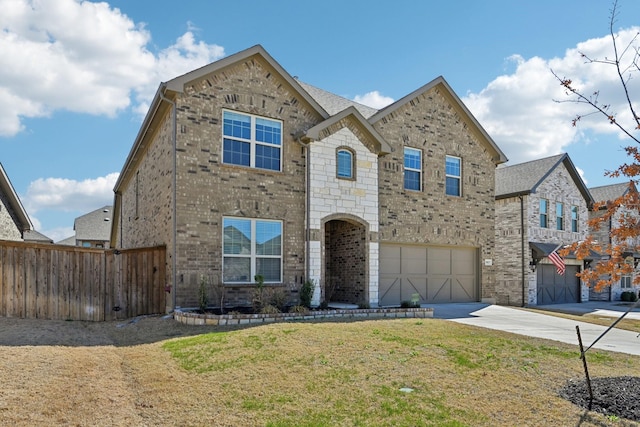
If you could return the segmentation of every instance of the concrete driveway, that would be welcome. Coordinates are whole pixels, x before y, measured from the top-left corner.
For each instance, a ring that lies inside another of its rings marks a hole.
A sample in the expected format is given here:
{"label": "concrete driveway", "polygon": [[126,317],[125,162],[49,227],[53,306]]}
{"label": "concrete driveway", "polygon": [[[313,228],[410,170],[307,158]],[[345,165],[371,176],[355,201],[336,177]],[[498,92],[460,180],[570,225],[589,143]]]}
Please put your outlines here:
{"label": "concrete driveway", "polygon": [[[434,318],[444,319],[460,323],[535,337],[553,340],[571,344],[578,345],[576,326],[579,326],[584,347],[589,347],[608,327],[565,319],[532,311],[517,308],[479,303],[462,303],[460,304],[443,304],[425,305],[434,309]],[[592,347],[594,348],[636,355],[640,355],[640,334],[613,328]],[[563,304],[551,306],[537,307],[541,309],[551,309],[580,315],[590,313],[611,317],[612,323],[626,311],[628,307],[619,306],[614,303],[594,303],[590,302],[579,304]],[[640,319],[640,311],[634,311],[625,317]]]}

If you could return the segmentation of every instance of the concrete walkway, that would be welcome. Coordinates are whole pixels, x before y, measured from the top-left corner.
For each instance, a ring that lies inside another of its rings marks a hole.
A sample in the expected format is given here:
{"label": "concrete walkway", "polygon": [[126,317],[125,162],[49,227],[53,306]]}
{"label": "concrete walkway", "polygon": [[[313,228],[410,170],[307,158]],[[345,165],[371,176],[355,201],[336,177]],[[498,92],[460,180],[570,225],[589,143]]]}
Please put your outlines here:
{"label": "concrete walkway", "polygon": [[[585,348],[590,346],[608,327],[556,317],[529,310],[525,310],[517,308],[479,303],[462,303],[460,304],[445,304],[423,305],[434,309],[434,318],[444,319],[460,323],[529,336],[553,340],[571,344],[578,345],[576,326],[579,326],[580,331]],[[640,355],[640,334],[613,328],[595,344],[594,348],[636,355]],[[555,311],[560,311],[579,315],[594,314],[610,317],[612,323],[630,307],[617,305],[613,303],[602,303],[590,302],[579,304],[564,304],[551,306],[537,307],[545,310],[551,308]],[[631,318],[640,319],[640,310],[635,310],[624,318]]]}

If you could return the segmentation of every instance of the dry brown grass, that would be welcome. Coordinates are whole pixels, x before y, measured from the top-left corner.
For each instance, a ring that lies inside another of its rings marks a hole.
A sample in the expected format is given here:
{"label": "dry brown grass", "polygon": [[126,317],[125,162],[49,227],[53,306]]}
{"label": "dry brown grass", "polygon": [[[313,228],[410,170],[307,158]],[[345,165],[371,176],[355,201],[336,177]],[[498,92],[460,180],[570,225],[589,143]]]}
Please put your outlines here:
{"label": "dry brown grass", "polygon": [[[339,323],[286,323],[198,334],[214,329],[188,328],[160,318],[149,318],[121,327],[114,323],[84,324],[77,322],[37,322],[0,319],[0,425],[205,425],[226,426],[415,425],[483,426],[510,425],[626,426],[635,424],[587,412],[557,396],[557,392],[569,378],[583,378],[582,366],[575,346],[482,329],[435,319],[381,320]],[[589,357],[591,376],[638,375],[640,358],[597,350]],[[48,345],[30,345],[27,333],[40,325],[48,331]],[[18,346],[7,341],[11,334],[18,340]],[[168,340],[167,335],[194,335]],[[82,333],[91,345],[80,345]],[[410,394],[399,390],[404,387],[414,389]]]}

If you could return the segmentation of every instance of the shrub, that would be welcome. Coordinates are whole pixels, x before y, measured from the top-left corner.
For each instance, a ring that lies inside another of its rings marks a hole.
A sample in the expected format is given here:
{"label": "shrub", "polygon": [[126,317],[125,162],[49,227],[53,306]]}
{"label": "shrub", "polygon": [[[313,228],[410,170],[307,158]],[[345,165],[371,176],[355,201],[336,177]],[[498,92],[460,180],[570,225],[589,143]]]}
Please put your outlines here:
{"label": "shrub", "polygon": [[286,292],[283,288],[269,288],[267,292],[267,301],[269,305],[275,306],[278,310],[283,311],[287,305],[288,301],[288,296]]}
{"label": "shrub", "polygon": [[274,314],[282,312],[276,307],[270,304],[267,304],[261,308],[260,313],[263,314]]}
{"label": "shrub", "polygon": [[367,302],[362,302],[358,304],[358,308],[361,309],[370,309],[370,304]]}
{"label": "shrub", "polygon": [[289,310],[290,313],[305,314],[309,312],[309,308],[302,305],[295,305],[297,306],[292,306]]}
{"label": "shrub", "polygon": [[635,292],[631,291],[625,291],[621,293],[621,300],[627,302],[633,302],[637,301],[638,297]]}
{"label": "shrub", "polygon": [[309,279],[303,283],[300,289],[300,305],[305,306],[303,307],[311,308],[311,303],[315,287],[313,279]]}

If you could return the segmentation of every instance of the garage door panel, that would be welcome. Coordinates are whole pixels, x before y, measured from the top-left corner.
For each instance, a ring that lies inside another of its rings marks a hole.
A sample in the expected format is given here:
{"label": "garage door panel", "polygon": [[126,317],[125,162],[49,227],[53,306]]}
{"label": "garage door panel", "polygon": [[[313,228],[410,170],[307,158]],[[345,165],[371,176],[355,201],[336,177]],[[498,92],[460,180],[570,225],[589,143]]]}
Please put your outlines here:
{"label": "garage door panel", "polygon": [[457,250],[452,250],[452,263],[453,271],[458,275],[475,275],[475,254],[473,251],[456,249]]}
{"label": "garage door panel", "polygon": [[405,286],[403,286],[403,291],[401,294],[402,300],[411,300],[412,296],[417,293],[420,297],[421,302],[427,300],[427,280],[425,276],[417,277],[413,277],[409,277],[405,279]]}
{"label": "garage door panel", "polygon": [[391,275],[400,274],[401,270],[401,248],[398,246],[392,246],[382,245],[380,248],[380,256],[379,260],[380,264],[380,271],[384,271],[386,275],[387,274]]}
{"label": "garage door panel", "polygon": [[427,253],[426,248],[416,247],[403,247],[401,251],[402,263],[402,274],[425,275],[427,272]]}
{"label": "garage door panel", "polygon": [[451,250],[443,248],[428,248],[428,254],[427,258],[428,264],[428,270],[430,274],[441,275],[448,275],[452,274],[451,267]]}
{"label": "garage door panel", "polygon": [[402,279],[398,277],[392,276],[384,278],[381,274],[379,285],[379,303],[382,305],[390,305],[395,304],[395,301],[401,301],[401,292]]}

